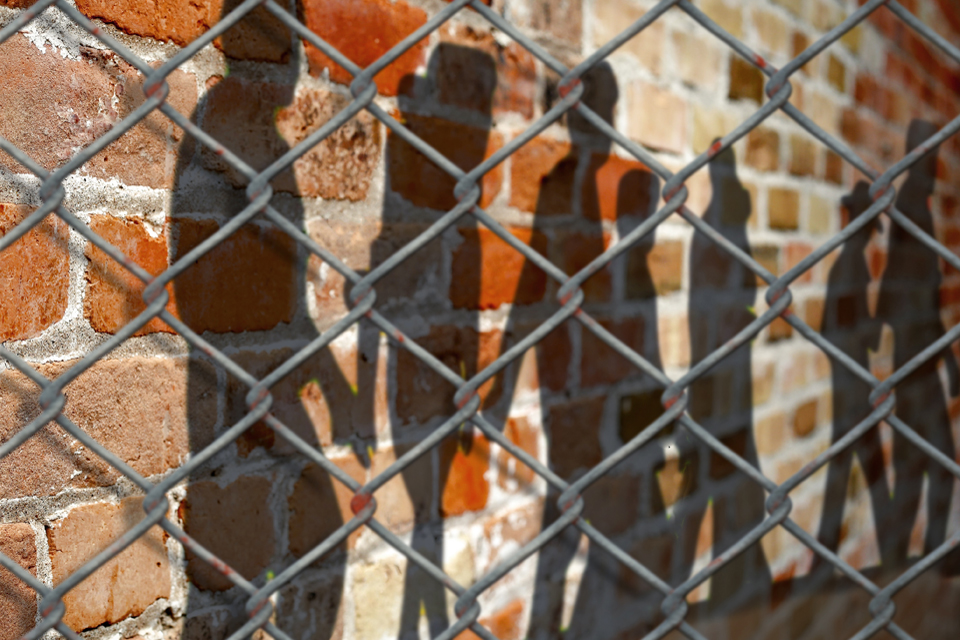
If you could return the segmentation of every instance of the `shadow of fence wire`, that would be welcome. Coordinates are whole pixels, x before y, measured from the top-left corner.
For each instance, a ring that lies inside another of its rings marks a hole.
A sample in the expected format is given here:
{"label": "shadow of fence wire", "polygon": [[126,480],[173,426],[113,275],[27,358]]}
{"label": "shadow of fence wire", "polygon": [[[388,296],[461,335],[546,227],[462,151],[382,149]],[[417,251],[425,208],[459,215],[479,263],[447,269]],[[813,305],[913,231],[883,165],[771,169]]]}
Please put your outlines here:
{"label": "shadow of fence wire", "polygon": [[[839,558],[830,548],[790,519],[790,491],[835,459],[882,420],[954,478],[960,478],[960,467],[943,449],[895,413],[893,391],[960,337],[960,326],[942,333],[898,362],[898,369],[882,383],[860,363],[788,311],[792,298],[789,285],[883,214],[905,235],[958,271],[960,261],[902,209],[892,182],[960,128],[960,117],[928,136],[885,172],[878,172],[790,103],[792,74],[882,6],[959,64],[960,51],[894,1],[870,0],[780,70],[775,68],[685,0],[666,0],[571,70],[479,0],[454,0],[371,66],[362,70],[272,1],[246,0],[156,70],[64,1],[40,0],[0,29],[1,43],[53,5],[144,75],[144,103],[60,167],[50,172],[3,138],[0,148],[40,178],[42,205],[0,239],[0,252],[53,214],[144,283],[145,310],[52,381],[8,349],[0,346],[1,356],[40,387],[40,414],[0,446],[0,457],[7,456],[52,420],[141,489],[146,517],[85,565],[51,589],[10,558],[0,555],[0,564],[41,596],[41,621],[25,638],[37,638],[53,628],[68,638],[80,637],[63,623],[63,595],[156,524],[246,594],[248,619],[231,637],[243,638],[260,629],[276,639],[289,637],[273,623],[271,595],[361,527],[367,527],[457,597],[457,620],[437,637],[447,640],[468,629],[483,639],[496,637],[479,623],[478,595],[571,526],[589,537],[591,552],[607,554],[662,595],[660,622],[643,637],[659,639],[677,631],[689,639],[706,637],[686,620],[690,608],[685,597],[705,581],[737,563],[772,528],[783,527],[864,592],[871,620],[852,637],[864,639],[883,629],[898,639],[910,637],[894,620],[893,597],[960,544],[960,533],[936,540],[925,556],[883,587]],[[300,38],[317,48],[355,77],[350,86],[353,102],[264,170],[256,170],[164,101],[167,75],[254,10],[263,6]],[[467,6],[560,75],[559,100],[525,132],[469,170],[459,168],[372,101],[378,93],[372,77]],[[516,238],[479,206],[482,176],[571,110],[657,174],[666,204],[572,277]],[[154,485],[64,415],[64,386],[157,317],[248,388],[245,415],[180,468]],[[266,584],[250,583],[167,518],[168,491],[260,421],[351,491],[354,517]],[[95,154],[157,110],[231,167],[246,183],[247,206],[157,277],[152,276],[91,230],[64,205],[63,181]],[[681,10],[767,77],[767,102],[725,137],[674,174],[585,104],[582,78],[617,48],[671,10]],[[270,182],[307,151],[364,109],[454,179],[457,204],[422,234],[363,274],[353,271],[273,207]],[[271,387],[357,322],[369,323],[456,388],[456,412],[362,487],[271,413]],[[398,538],[376,519],[377,505],[372,494],[466,422],[546,480],[556,498],[557,517],[534,540],[468,588],[458,584],[432,561]],[[846,228],[778,278],[751,257],[749,249],[686,208],[686,179],[728,151],[732,144],[779,110],[870,179],[870,203]],[[479,412],[481,386],[570,318],[662,386],[663,415],[639,429],[620,449],[570,484],[525,452]],[[169,283],[256,216],[270,221],[350,283],[350,312],[263,378],[254,377],[167,310]],[[497,236],[558,284],[558,311],[466,381],[376,310],[377,282],[446,229],[468,217]],[[678,380],[670,380],[659,368],[616,337],[585,310],[582,284],[592,275],[651,234],[662,221],[675,214],[693,226],[699,241],[767,284],[767,309],[715,344]],[[699,421],[687,392],[779,317],[870,387],[870,412],[796,475],[779,486],[761,473],[748,446],[724,440]],[[719,457],[768,496],[765,511],[729,541],[709,565],[677,584],[667,583],[583,519],[585,491],[618,464],[673,425],[688,433],[700,450]]]}

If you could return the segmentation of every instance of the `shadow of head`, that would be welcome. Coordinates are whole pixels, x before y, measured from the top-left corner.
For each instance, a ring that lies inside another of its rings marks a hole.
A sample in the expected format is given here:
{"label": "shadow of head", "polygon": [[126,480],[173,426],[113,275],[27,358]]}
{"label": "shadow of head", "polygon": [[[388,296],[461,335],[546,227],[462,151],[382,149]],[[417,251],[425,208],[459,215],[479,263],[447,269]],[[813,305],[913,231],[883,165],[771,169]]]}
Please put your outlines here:
{"label": "shadow of head", "polygon": [[[937,169],[937,158],[939,146],[934,146],[910,168],[905,190],[909,190],[914,197],[925,197],[931,195],[934,191]],[[938,132],[938,127],[932,123],[921,119],[913,119],[909,125],[906,142],[906,153],[909,153],[919,147]]]}
{"label": "shadow of head", "polygon": [[442,116],[444,107],[471,112],[473,117],[480,115],[488,129],[492,125],[490,121],[493,108],[494,95],[498,81],[495,60],[489,55],[480,50],[448,43],[441,43],[432,52],[424,74],[409,74],[400,81],[399,100],[403,111],[419,112],[424,114],[431,113]]}
{"label": "shadow of head", "polygon": [[[841,199],[842,224],[845,228],[851,224],[856,220],[873,204],[873,200],[869,193],[870,185],[864,181],[858,181],[851,193]],[[867,225],[856,234],[859,239],[864,240],[869,239],[871,230],[880,230],[880,222],[878,218],[873,225]]]}
{"label": "shadow of head", "polygon": [[[604,122],[613,127],[614,121],[615,107],[619,98],[619,88],[612,68],[606,61],[594,67],[584,74],[582,78],[584,89],[581,103],[589,108]],[[576,144],[581,143],[589,139],[595,139],[600,144],[612,145],[612,141],[577,110],[569,110],[567,114],[567,124],[572,141]]]}
{"label": "shadow of head", "polygon": [[[708,164],[712,191],[712,198],[706,216],[709,222],[714,226],[719,225],[726,227],[744,227],[750,217],[752,208],[750,194],[740,181],[736,169],[736,155],[732,147],[719,152]],[[714,144],[719,141],[715,139]]]}

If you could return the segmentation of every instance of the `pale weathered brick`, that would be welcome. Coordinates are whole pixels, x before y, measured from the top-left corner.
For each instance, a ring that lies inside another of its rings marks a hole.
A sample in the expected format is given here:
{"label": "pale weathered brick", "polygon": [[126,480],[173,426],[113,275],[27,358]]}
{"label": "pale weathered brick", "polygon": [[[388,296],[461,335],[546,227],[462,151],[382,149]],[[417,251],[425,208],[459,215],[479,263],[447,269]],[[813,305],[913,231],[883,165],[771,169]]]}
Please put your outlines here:
{"label": "pale weathered brick", "polygon": [[[157,599],[169,597],[171,585],[165,540],[167,535],[158,527],[154,527],[65,595],[66,613],[63,620],[72,629],[80,631],[140,614]],[[54,523],[47,531],[54,585],[60,583],[103,550],[143,518],[142,498],[130,497],[117,504],[94,504],[75,508],[65,518]]]}
{"label": "pale weathered brick", "polygon": [[629,100],[630,110],[630,137],[644,145],[655,149],[679,153],[683,151],[687,143],[687,104],[682,98],[668,90],[645,82],[638,82],[630,86]]}
{"label": "pale weathered brick", "polygon": [[[210,440],[216,420],[215,377],[210,367],[198,364],[192,366],[188,393],[186,359],[136,358],[100,361],[67,386],[65,415],[99,442],[143,475],[154,475],[178,466],[191,448],[195,450]],[[50,425],[0,461],[0,498],[54,495],[69,487],[108,486],[118,479],[119,473],[98,456],[63,433],[58,427]],[[0,374],[0,437],[6,440],[40,413],[36,400],[40,392],[23,374],[7,371]],[[56,379],[72,363],[39,366],[39,372]]]}
{"label": "pale weathered brick", "polygon": [[[32,588],[4,568],[0,568],[0,640],[14,640],[31,630],[34,626],[37,607],[37,594]],[[34,529],[28,524],[17,523],[0,525],[0,552],[15,562],[35,576],[37,569],[37,556]]]}

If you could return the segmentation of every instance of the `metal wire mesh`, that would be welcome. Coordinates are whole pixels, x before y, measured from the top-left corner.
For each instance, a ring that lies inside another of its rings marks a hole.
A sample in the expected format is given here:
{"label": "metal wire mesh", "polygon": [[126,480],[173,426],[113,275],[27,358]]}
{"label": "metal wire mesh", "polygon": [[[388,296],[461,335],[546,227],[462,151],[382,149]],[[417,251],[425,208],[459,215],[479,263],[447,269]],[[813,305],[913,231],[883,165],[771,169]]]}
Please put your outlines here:
{"label": "metal wire mesh", "polygon": [[[52,420],[145,492],[143,506],[147,517],[54,588],[48,587],[14,561],[0,553],[0,564],[39,593],[42,621],[24,638],[38,638],[52,628],[69,638],[80,637],[63,623],[65,594],[156,525],[246,593],[249,619],[231,638],[246,638],[259,628],[278,640],[289,637],[272,623],[271,595],[361,527],[367,527],[457,596],[455,621],[440,637],[446,640],[467,629],[488,640],[497,637],[477,622],[481,612],[477,597],[568,527],[574,527],[663,595],[664,621],[645,637],[662,638],[675,629],[690,639],[704,637],[686,621],[687,595],[775,527],[782,527],[873,597],[869,609],[873,619],[854,638],[868,638],[882,628],[898,639],[911,637],[894,622],[893,596],[960,543],[958,532],[882,589],[791,520],[790,492],[883,420],[959,479],[960,466],[893,414],[895,386],[960,337],[958,325],[882,382],[790,312],[792,283],[859,231],[883,214],[958,271],[960,259],[896,209],[893,181],[960,128],[959,116],[883,173],[878,173],[848,147],[790,104],[790,76],[882,6],[959,64],[960,51],[893,0],[870,0],[779,70],[727,32],[687,0],[664,0],[571,70],[480,0],[455,0],[366,69],[358,67],[272,0],[245,0],[207,32],[155,69],[65,1],[41,0],[0,29],[1,43],[54,5],[145,76],[145,101],[123,120],[60,167],[50,172],[2,137],[0,148],[40,178],[42,205],[0,239],[2,252],[49,216],[56,216],[144,283],[146,310],[53,381],[2,345],[0,355],[39,386],[41,414],[0,446],[0,458],[8,456]],[[251,584],[168,519],[167,492],[262,419],[304,457],[320,466],[353,492],[354,518],[266,584]],[[374,492],[460,427],[466,421],[525,464],[560,493],[561,518],[468,589],[459,584],[378,522]],[[374,76],[460,11],[471,8],[562,77],[559,101],[528,129],[466,173],[373,102],[377,94]],[[779,110],[871,180],[872,205],[863,214],[779,278],[688,209],[685,180]],[[608,458],[570,485],[523,450],[480,415],[478,389],[567,319],[573,319],[665,388],[662,415]],[[364,276],[358,274],[271,207],[271,180],[364,109],[456,180],[457,205],[422,234]],[[351,104],[263,171],[258,172],[167,103],[167,75],[260,6],[353,75]],[[873,388],[871,414],[787,481],[777,485],[687,414],[687,388],[779,317]],[[491,170],[572,109],[663,179],[663,207],[572,277],[518,239],[480,207],[480,180]],[[769,493],[765,520],[706,567],[674,589],[583,519],[583,490],[676,422]],[[406,349],[456,388],[456,413],[376,477],[362,486],[271,414],[271,388],[302,363],[360,321],[371,323],[383,331],[397,348]],[[65,206],[64,182],[74,171],[153,112],[158,110],[246,178],[248,206],[155,278],[102,238]],[[154,485],[65,416],[65,386],[157,317],[248,387],[246,415],[161,482]],[[351,312],[265,377],[256,379],[167,310],[167,284],[257,215],[272,222],[351,283]],[[582,103],[582,76],[669,11],[682,11],[769,78],[765,88],[769,100],[746,120],[675,174]],[[728,342],[673,381],[584,311],[582,284],[675,214],[768,284],[768,308]],[[471,379],[464,380],[374,309],[377,283],[444,230],[470,216],[559,283],[559,311]]]}

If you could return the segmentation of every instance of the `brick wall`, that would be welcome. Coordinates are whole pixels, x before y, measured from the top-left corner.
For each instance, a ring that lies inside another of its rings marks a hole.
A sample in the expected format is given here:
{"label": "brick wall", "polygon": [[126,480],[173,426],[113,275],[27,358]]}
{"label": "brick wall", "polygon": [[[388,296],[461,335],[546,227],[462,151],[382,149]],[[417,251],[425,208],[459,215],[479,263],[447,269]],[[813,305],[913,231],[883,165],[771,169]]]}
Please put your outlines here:
{"label": "brick wall", "polygon": [[[66,416],[138,472],[155,481],[175,469],[246,414],[245,385],[156,319],[66,387]],[[523,132],[556,101],[558,78],[528,52],[467,9],[377,75],[378,104],[461,168],[471,169]],[[156,112],[67,178],[65,203],[78,217],[151,274],[158,274],[209,236],[245,205],[244,177]],[[365,112],[304,155],[274,181],[274,206],[324,248],[361,273],[376,267],[456,204],[453,179]],[[275,386],[273,414],[361,484],[387,468],[454,411],[452,385],[365,323],[340,337]],[[255,377],[263,377],[347,313],[349,286],[340,275],[264,220],[247,225],[171,283],[168,310]],[[574,116],[552,125],[481,179],[481,204],[516,237],[572,275],[662,205],[659,178]],[[170,518],[250,580],[276,575],[352,517],[350,492],[260,422],[172,491]],[[168,77],[171,104],[260,171],[349,105],[349,74],[313,46],[303,46],[260,8]],[[556,310],[556,284],[489,230],[466,222],[434,239],[377,286],[379,311],[459,375],[472,377]],[[683,166],[759,108],[765,78],[685,15],[675,9],[621,48],[588,78],[585,102],[673,171]],[[660,415],[662,388],[572,321],[480,389],[484,411],[519,446],[567,479],[598,463]],[[532,538],[556,515],[544,482],[496,444],[465,428],[377,491],[377,519],[462,584],[471,584]],[[675,216],[584,285],[587,308],[607,329],[675,379],[764,308],[765,283],[743,271]],[[778,276],[795,265],[855,216],[857,171],[778,113],[689,180],[689,206]],[[764,492],[675,432],[643,448],[584,494],[588,521],[674,585],[709,563],[728,535],[760,521]],[[883,8],[794,75],[792,103],[882,171],[903,155],[911,120],[944,124],[960,110],[960,71]],[[0,255],[0,340],[50,378],[56,377],[144,310],[139,280],[52,216]],[[0,44],[0,133],[49,170],[59,166],[143,103],[143,75],[55,12]],[[53,586],[143,517],[136,488],[52,423],[0,462],[0,550]],[[839,419],[834,390],[846,390],[827,357],[780,319],[691,392],[691,414],[730,436],[724,441],[781,483],[828,447]],[[92,637],[224,638],[238,626],[244,598],[231,584],[156,528],[68,594],[65,624]],[[294,638],[374,639],[443,629],[453,617],[453,597],[370,531],[362,529],[276,595],[276,624]],[[503,640],[521,640],[554,626],[593,637],[640,637],[659,622],[659,597],[601,552],[571,534],[525,562],[483,594],[481,622]],[[812,638],[867,624],[867,597],[831,580],[817,582],[812,552],[782,529],[775,529],[742,560],[763,590],[756,605],[724,611],[725,590],[739,585],[727,570],[689,596],[698,627],[712,637]],[[937,524],[927,512],[891,523],[873,505],[877,470],[888,483],[903,445],[882,424],[872,464],[856,462],[831,495],[836,533],[822,533],[826,469],[794,491],[792,518],[809,532],[829,536],[842,559],[882,580],[890,579],[876,522],[900,531],[904,559],[918,557]],[[845,259],[866,266],[860,281],[830,285],[844,259],[837,250],[793,285],[795,315],[842,340],[878,312],[895,245],[888,220]],[[697,7],[776,66],[783,66],[858,6],[836,0],[699,0]],[[639,0],[494,0],[491,5],[566,64],[578,63],[653,6]],[[440,0],[302,0],[297,7],[303,22],[359,66],[367,66],[445,6]],[[156,66],[210,28],[236,1],[167,2],[75,0],[79,9]],[[938,149],[929,231],[953,251],[960,245],[957,211],[960,149],[953,138]],[[7,233],[39,205],[39,181],[0,151],[0,233]],[[39,413],[36,385],[5,362],[0,365],[0,439],[7,440]],[[0,570],[0,640],[17,638],[35,623],[38,600],[10,574]],[[936,572],[901,597],[898,621],[919,637],[938,637],[915,612],[959,587]],[[915,0],[902,4],[952,42],[960,35],[955,2]],[[896,326],[885,324],[864,361],[881,380],[899,366]],[[960,277],[944,267],[937,300],[947,328],[960,320]],[[960,437],[956,396],[948,404],[952,433],[925,433],[948,447]],[[960,526],[957,492],[942,505],[950,534]],[[1,0],[4,22],[28,2]],[[717,294],[716,273],[737,284]],[[929,380],[949,382],[945,361]]]}

